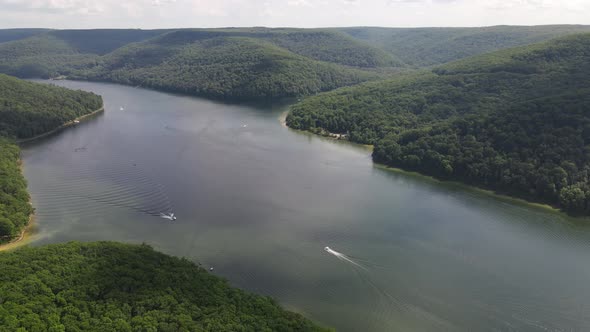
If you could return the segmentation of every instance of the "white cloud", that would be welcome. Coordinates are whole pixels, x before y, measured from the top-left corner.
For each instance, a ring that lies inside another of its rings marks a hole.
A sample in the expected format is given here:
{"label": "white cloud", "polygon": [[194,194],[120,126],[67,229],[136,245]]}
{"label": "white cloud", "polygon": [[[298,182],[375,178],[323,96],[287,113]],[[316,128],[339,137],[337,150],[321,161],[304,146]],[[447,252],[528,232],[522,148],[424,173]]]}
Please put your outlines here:
{"label": "white cloud", "polygon": [[518,24],[522,25],[567,23],[574,24],[590,24],[590,0],[124,0],[0,0],[0,27],[43,27],[66,28],[117,27],[146,28],[175,27],[256,26],[297,26],[306,27],[339,26],[474,26],[506,24]]}

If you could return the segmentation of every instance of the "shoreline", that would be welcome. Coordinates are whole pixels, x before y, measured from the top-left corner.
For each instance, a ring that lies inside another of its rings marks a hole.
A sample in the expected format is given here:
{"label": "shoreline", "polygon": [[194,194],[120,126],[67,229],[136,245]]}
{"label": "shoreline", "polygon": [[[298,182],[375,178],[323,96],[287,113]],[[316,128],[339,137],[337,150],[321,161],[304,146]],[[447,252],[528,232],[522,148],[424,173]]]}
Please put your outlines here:
{"label": "shoreline", "polygon": [[19,236],[11,241],[0,245],[0,252],[15,250],[28,244],[33,240],[35,233],[36,227],[36,219],[34,213],[30,215],[28,224],[24,228]]}
{"label": "shoreline", "polygon": [[354,142],[347,139],[337,138],[333,136],[325,135],[321,135],[305,130],[295,129],[288,126],[286,122],[286,119],[290,111],[286,110],[279,115],[278,119],[281,124],[281,126],[297,133],[307,135],[311,137],[315,137],[320,139],[324,139],[331,142],[340,143],[370,151],[373,151],[374,146],[369,144],[363,144]]}
{"label": "shoreline", "polygon": [[[30,216],[27,224],[23,229],[18,237],[6,243],[0,244],[0,252],[7,251],[19,248],[31,242],[34,237],[36,222],[34,209]],[[69,121],[50,131],[27,139],[20,140],[16,140],[16,144],[28,143],[51,135],[76,124],[75,120],[81,122],[104,111],[104,105],[102,107],[88,114],[78,117],[73,120]],[[22,176],[24,177],[22,160],[18,160],[19,166]],[[29,203],[32,207],[32,200],[29,200]]]}
{"label": "shoreline", "polygon": [[[23,229],[18,237],[6,243],[0,244],[0,252],[7,251],[19,248],[29,243],[32,239],[35,232],[35,221],[36,221],[34,208],[33,211],[30,215],[28,223]],[[23,169],[23,163],[21,158],[18,162],[20,171],[24,178]],[[29,203],[32,208],[32,200],[33,199],[29,198]]]}
{"label": "shoreline", "polygon": [[[382,170],[422,179],[441,185],[447,185],[495,198],[510,203],[546,211],[551,213],[558,214],[571,220],[581,221],[584,220],[590,220],[590,216],[572,216],[567,214],[557,207],[547,204],[532,201],[522,198],[496,192],[493,190],[467,184],[459,181],[447,180],[442,180],[432,176],[413,171],[408,171],[403,169],[381,164],[371,160],[374,167]],[[373,145],[366,145],[353,142],[346,140],[316,134],[310,131],[304,130],[299,130],[288,127],[286,123],[286,118],[289,111],[285,111],[280,117],[281,124],[291,130],[321,138],[325,138],[335,142],[345,142],[355,146],[360,146],[368,148],[371,152],[373,149]]]}
{"label": "shoreline", "polygon": [[76,125],[75,121],[81,122],[87,119],[100,113],[104,112],[104,105],[102,107],[88,114],[79,117],[67,122],[56,128],[52,130],[47,132],[30,138],[18,140],[14,141],[18,144],[27,143],[46,137],[47,137],[60,131],[66,128]]}
{"label": "shoreline", "polygon": [[569,215],[557,207],[547,204],[531,201],[521,198],[504,194],[488,189],[471,185],[457,181],[447,180],[442,180],[432,176],[413,171],[409,171],[399,168],[388,166],[384,164],[373,162],[375,168],[385,171],[412,177],[440,185],[444,185],[460,189],[464,191],[469,191],[497,199],[506,202],[519,205],[546,211],[550,213],[558,214],[569,219],[578,221],[590,219],[590,217],[581,216],[579,217]]}

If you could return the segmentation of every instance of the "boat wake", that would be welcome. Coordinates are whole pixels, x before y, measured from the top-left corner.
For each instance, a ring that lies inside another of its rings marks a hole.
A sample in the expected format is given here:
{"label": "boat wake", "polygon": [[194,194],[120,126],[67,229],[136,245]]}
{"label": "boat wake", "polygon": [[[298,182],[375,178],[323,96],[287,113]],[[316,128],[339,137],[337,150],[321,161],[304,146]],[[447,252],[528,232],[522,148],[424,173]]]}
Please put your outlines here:
{"label": "boat wake", "polygon": [[368,271],[366,267],[360,264],[344,254],[341,253],[330,248],[330,247],[327,246],[323,249],[328,253],[333,255],[342,261],[347,262],[366,271]]}
{"label": "boat wake", "polygon": [[178,218],[173,214],[175,213],[160,213],[160,217],[172,221],[176,220]]}
{"label": "boat wake", "polygon": [[[374,273],[373,269],[369,270],[366,266],[361,264],[357,260],[326,246],[323,250],[334,256],[343,262],[347,263],[362,283],[366,285],[377,297],[378,304],[375,309],[387,315],[391,314],[391,310],[403,314],[408,314],[421,319],[430,321],[434,326],[438,326],[448,328],[445,322],[427,311],[411,303],[406,296],[399,294],[393,295],[386,290],[375,278],[377,277]],[[368,266],[371,267],[371,263],[367,261]]]}

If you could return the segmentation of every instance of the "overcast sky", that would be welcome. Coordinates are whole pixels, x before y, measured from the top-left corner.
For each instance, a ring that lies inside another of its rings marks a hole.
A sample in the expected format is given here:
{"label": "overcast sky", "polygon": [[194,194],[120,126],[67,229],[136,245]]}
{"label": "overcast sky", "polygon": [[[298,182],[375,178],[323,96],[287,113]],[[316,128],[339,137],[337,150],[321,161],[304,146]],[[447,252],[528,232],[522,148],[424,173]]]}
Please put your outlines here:
{"label": "overcast sky", "polygon": [[518,25],[563,24],[590,24],[590,0],[95,0],[0,0],[0,28],[29,27],[68,28],[161,28],[184,27],[264,26],[277,27],[281,26],[300,27],[358,26],[416,27],[425,26],[484,26],[505,24]]}

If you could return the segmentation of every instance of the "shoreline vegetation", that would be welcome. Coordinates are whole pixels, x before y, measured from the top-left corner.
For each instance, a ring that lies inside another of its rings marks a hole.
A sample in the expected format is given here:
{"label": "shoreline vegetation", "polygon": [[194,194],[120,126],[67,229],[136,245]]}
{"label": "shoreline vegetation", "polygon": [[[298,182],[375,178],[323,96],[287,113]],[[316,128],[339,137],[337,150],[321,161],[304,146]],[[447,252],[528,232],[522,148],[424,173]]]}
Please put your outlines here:
{"label": "shoreline vegetation", "polygon": [[[490,196],[508,202],[544,210],[549,212],[556,213],[569,218],[574,218],[578,220],[590,219],[588,217],[582,216],[571,216],[566,213],[557,207],[547,204],[531,201],[521,198],[501,193],[485,188],[480,187],[457,181],[439,179],[430,175],[424,174],[419,172],[406,170],[386,165],[378,162],[372,161],[374,167],[386,171],[413,177],[439,184],[450,185],[459,188]],[[369,144],[362,144],[351,141],[347,139],[338,139],[331,136],[323,135],[311,131],[292,128],[287,125],[287,120],[290,110],[286,110],[280,114],[279,121],[282,126],[298,133],[309,134],[324,138],[329,138],[333,141],[341,141],[351,145],[364,147],[373,152],[374,146]]]}
{"label": "shoreline vegetation", "polygon": [[52,130],[42,134],[32,137],[24,139],[21,139],[14,141],[18,144],[29,143],[52,135],[65,129],[69,127],[74,126],[99,114],[104,112],[104,105],[102,107],[92,112],[82,116],[76,118],[70,121],[66,122],[60,126]]}
{"label": "shoreline vegetation", "polygon": [[590,220],[590,218],[586,216],[573,216],[569,215],[557,207],[547,204],[531,201],[499,192],[489,189],[472,185],[458,181],[439,179],[433,176],[414,171],[405,170],[403,169],[390,166],[373,161],[374,167],[378,169],[418,179],[439,185],[443,185],[451,187],[457,188],[463,191],[468,191],[487,196],[506,202],[519,205],[542,210],[552,213],[558,214],[569,219],[582,220]]}
{"label": "shoreline vegetation", "polygon": [[2,331],[176,331],[334,331],[317,324],[299,314],[285,310],[272,298],[251,293],[231,286],[228,281],[212,274],[197,264],[185,258],[170,256],[156,251],[147,244],[127,244],[112,242],[70,242],[36,247],[28,247],[0,254],[0,265],[4,268],[0,276],[0,296],[7,305],[2,307]]}
{"label": "shoreline vegetation", "polygon": [[[561,216],[577,220],[590,220],[589,216],[572,216],[563,211],[559,207],[526,199],[495,191],[491,189],[477,186],[458,181],[442,179],[427,174],[391,166],[374,161],[372,161],[374,167],[386,171],[412,177],[417,178],[441,185],[451,186],[463,190],[485,195],[507,202],[558,214]],[[286,119],[290,111],[286,111],[280,114],[279,120],[283,126],[293,131],[303,134],[312,135],[319,138],[326,138],[333,142],[338,142],[366,148],[372,152],[374,148],[374,145],[357,143],[353,141],[335,138],[330,136],[318,134],[312,131],[293,128],[288,126]]]}
{"label": "shoreline vegetation", "polygon": [[[450,185],[459,188],[487,195],[505,201],[518,204],[545,210],[553,213],[557,213],[563,216],[580,220],[590,219],[590,217],[584,216],[572,216],[555,206],[529,200],[495,191],[488,188],[480,187],[462,182],[437,178],[427,174],[391,166],[374,161],[372,161],[375,168],[387,171],[417,178],[439,184]],[[286,118],[290,111],[285,111],[279,119],[282,125],[289,129],[299,133],[313,135],[319,138],[326,138],[334,142],[341,142],[355,146],[360,146],[366,148],[372,152],[375,146],[368,144],[363,144],[354,142],[347,139],[337,139],[333,137],[319,134],[311,131],[292,128],[287,125]]]}
{"label": "shoreline vegetation", "polygon": [[35,213],[33,212],[30,216],[27,225],[23,229],[20,235],[16,238],[6,243],[0,244],[0,252],[11,251],[25,246],[31,242],[35,237],[37,228],[36,221]]}
{"label": "shoreline vegetation", "polygon": [[[32,212],[29,216],[29,220],[18,237],[13,239],[9,242],[0,244],[0,252],[5,251],[13,250],[21,247],[31,242],[36,231],[36,226],[35,222],[36,220],[35,211],[33,207],[32,199],[29,199],[29,204],[32,208]],[[24,176],[23,167],[25,167],[21,158],[18,163],[21,174]]]}
{"label": "shoreline vegetation", "polygon": [[[18,237],[14,238],[8,242],[0,244],[0,252],[12,250],[22,247],[31,242],[34,237],[36,229],[35,220],[36,221],[34,208],[29,217],[29,220]],[[69,121],[54,129],[46,133],[38,135],[34,137],[16,141],[17,144],[29,143],[49,136],[58,132],[87,120],[99,114],[104,112],[104,105],[102,107],[88,114],[79,117],[73,120]],[[23,162],[21,158],[18,162],[20,171],[24,178],[23,166]],[[33,207],[32,201],[29,199],[29,204]]]}
{"label": "shoreline vegetation", "polygon": [[504,50],[463,60],[394,79],[361,84],[351,88],[344,88],[306,98],[292,107],[287,122],[290,127],[320,134],[333,133],[346,133],[351,141],[374,145],[373,160],[378,163],[431,176],[443,180],[456,181],[528,201],[554,206],[572,216],[590,216],[590,156],[587,152],[590,141],[590,120],[586,114],[590,103],[590,87],[588,57],[590,46],[590,33],[554,39],[548,42]]}

